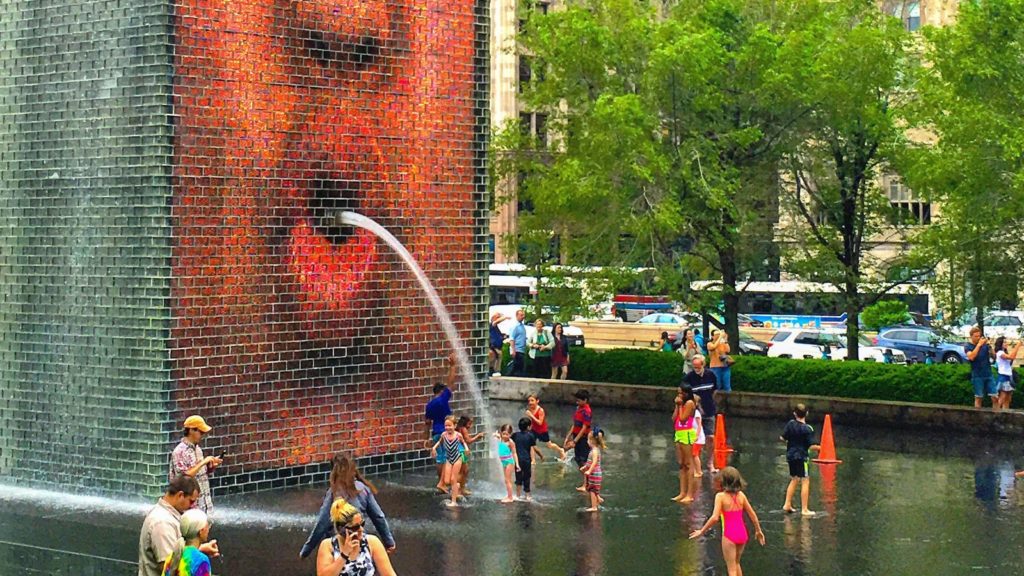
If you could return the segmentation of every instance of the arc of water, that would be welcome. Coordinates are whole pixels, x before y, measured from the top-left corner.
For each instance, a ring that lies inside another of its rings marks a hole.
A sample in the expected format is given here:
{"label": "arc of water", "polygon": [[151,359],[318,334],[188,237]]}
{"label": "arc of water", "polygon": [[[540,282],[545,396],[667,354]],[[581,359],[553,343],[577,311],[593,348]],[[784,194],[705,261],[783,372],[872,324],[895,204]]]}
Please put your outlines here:
{"label": "arc of water", "polygon": [[481,389],[477,382],[469,362],[468,356],[447,310],[432,284],[413,256],[398,239],[376,221],[358,213],[346,211],[337,215],[337,220],[344,225],[359,227],[373,233],[399,255],[413,274],[429,300],[451,347],[455,352],[462,379],[471,392],[477,412],[486,432],[491,433],[492,427]]}

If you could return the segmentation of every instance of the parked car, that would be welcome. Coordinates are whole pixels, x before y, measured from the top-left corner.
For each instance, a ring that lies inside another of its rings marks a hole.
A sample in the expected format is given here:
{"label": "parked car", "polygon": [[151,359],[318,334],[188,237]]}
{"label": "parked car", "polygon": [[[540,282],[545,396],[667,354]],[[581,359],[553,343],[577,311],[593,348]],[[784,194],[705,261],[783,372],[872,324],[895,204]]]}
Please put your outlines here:
{"label": "parked car", "polygon": [[671,324],[675,325],[686,324],[691,324],[690,320],[685,316],[673,313],[661,312],[654,313],[648,314],[635,321],[639,324]]}
{"label": "parked car", "polygon": [[744,355],[767,355],[771,345],[767,342],[755,339],[749,334],[740,329],[739,334],[739,354]]}
{"label": "parked car", "polygon": [[948,332],[934,328],[912,325],[897,325],[882,328],[872,342],[877,346],[896,348],[905,353],[909,363],[925,362],[927,357],[932,357],[933,361],[954,364],[966,362],[965,342],[959,337]]}
{"label": "parked car", "polygon": [[[1018,311],[995,311],[984,317],[984,334],[988,337],[993,339],[1001,336],[1016,339],[1021,337],[1024,326],[1024,312]],[[967,324],[956,329],[957,333],[965,337],[969,337],[970,331],[974,326],[973,324]]]}
{"label": "parked car", "polygon": [[[895,364],[907,364],[908,362],[905,353],[894,347],[877,346],[874,341],[862,334],[858,334],[858,348],[860,361],[874,361]],[[827,329],[824,331],[834,333],[839,341],[840,345],[846,349],[847,339],[845,329],[841,331]],[[845,354],[844,358],[848,358],[849,354]]]}
{"label": "parked car", "polygon": [[[768,353],[768,357],[793,358],[822,358],[826,356],[834,361],[848,359],[849,351],[845,346],[842,336],[833,332],[810,329],[784,329],[778,331],[773,337]],[[906,355],[894,347],[873,346],[871,342],[866,340],[859,341],[859,360],[903,364],[907,363]]]}
{"label": "parked car", "polygon": [[764,322],[755,319],[745,314],[738,314],[737,317],[738,325],[741,327],[748,327],[759,328],[764,327]]}
{"label": "parked car", "polygon": [[[535,317],[530,306],[506,305],[496,305],[489,308],[488,320],[496,311],[501,313],[508,318],[499,323],[498,327],[502,334],[507,338],[515,323],[514,316],[516,310],[523,309],[526,313],[525,323],[527,338],[531,338],[537,332],[534,325]],[[585,338],[582,330],[566,322],[562,322],[564,335],[568,340],[571,346],[585,347]],[[545,330],[550,333],[554,323],[551,314],[545,311],[540,317],[545,323]]]}

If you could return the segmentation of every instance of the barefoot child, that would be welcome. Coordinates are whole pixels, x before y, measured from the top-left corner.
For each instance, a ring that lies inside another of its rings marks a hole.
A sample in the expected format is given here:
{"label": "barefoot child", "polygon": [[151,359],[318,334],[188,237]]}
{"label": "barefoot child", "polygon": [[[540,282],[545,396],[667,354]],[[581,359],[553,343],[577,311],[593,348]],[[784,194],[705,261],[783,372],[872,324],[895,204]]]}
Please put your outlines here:
{"label": "barefoot child", "polygon": [[603,473],[601,465],[602,453],[605,446],[604,433],[601,429],[596,428],[588,434],[587,441],[591,449],[586,464],[580,468],[586,479],[585,483],[591,505],[584,511],[595,512],[599,510],[599,505],[603,500],[600,495]]}
{"label": "barefoot child", "polygon": [[794,418],[787,423],[780,440],[787,442],[787,460],[789,468],[790,480],[786,493],[783,512],[790,513],[795,511],[791,503],[797,484],[801,484],[801,513],[805,516],[811,516],[815,514],[808,507],[810,483],[808,464],[810,450],[820,450],[820,446],[812,443],[813,428],[806,423],[807,407],[803,404],[798,402],[793,413]]}
{"label": "barefoot child", "polygon": [[511,424],[503,424],[495,435],[498,439],[498,450],[497,452],[507,492],[507,497],[501,500],[502,503],[509,503],[514,502],[512,489],[513,483],[513,473],[519,470],[519,465],[515,447],[511,440],[512,428]]}
{"label": "barefoot child", "polygon": [[515,449],[517,469],[515,476],[516,495],[517,499],[522,497],[522,493],[525,492],[525,500],[532,501],[531,490],[532,467],[534,452],[543,460],[537,445],[537,439],[534,433],[530,430],[530,419],[524,417],[519,420],[518,425],[519,431],[510,436]]}
{"label": "barefoot child", "polygon": [[432,455],[437,458],[439,446],[443,451],[444,459],[442,474],[442,486],[450,486],[450,500],[446,501],[446,505],[450,507],[457,506],[460,495],[459,481],[463,454],[466,448],[465,440],[461,434],[455,430],[456,421],[454,416],[450,415],[444,419],[444,431],[432,448]]}
{"label": "barefoot child", "polygon": [[706,437],[702,422],[703,415],[701,408],[701,397],[694,395],[695,405],[695,409],[693,418],[694,422],[694,429],[696,436],[692,451],[693,457],[693,476],[700,479],[703,475],[700,457],[703,448],[706,442]]}
{"label": "barefoot child", "polygon": [[470,465],[469,466],[470,454],[469,447],[484,436],[484,432],[480,432],[474,435],[471,431],[473,427],[474,421],[472,417],[464,415],[458,418],[456,426],[456,431],[464,437],[466,448],[462,458],[462,463],[459,481],[463,495],[470,495],[471,493],[467,487],[468,477]]}
{"label": "barefoot child", "polygon": [[689,384],[681,384],[679,393],[676,397],[673,415],[674,435],[673,439],[677,457],[679,482],[679,493],[671,500],[684,504],[692,503],[696,488],[695,470],[691,470],[693,463],[693,445],[696,439],[693,416],[696,409],[696,402],[694,394]]}
{"label": "barefoot child", "polygon": [[742,576],[740,560],[748,539],[747,529],[743,517],[744,512],[750,517],[755,529],[755,537],[760,545],[765,546],[765,539],[756,514],[746,496],[742,491],[746,484],[737,469],[730,465],[721,470],[719,477],[722,491],[716,494],[713,513],[701,529],[691,532],[688,538],[693,539],[704,534],[721,519],[723,528],[722,537],[722,548],[729,576]]}
{"label": "barefoot child", "polygon": [[[592,420],[592,412],[589,402],[589,391],[582,389],[573,393],[578,407],[573,418],[573,426],[565,438],[564,449],[574,449],[574,460],[577,466],[582,467],[588,460],[590,448],[587,438],[590,431]],[[586,483],[585,478],[583,485],[576,488],[577,491],[586,492]]]}
{"label": "barefoot child", "polygon": [[539,404],[539,397],[535,394],[528,395],[528,406],[525,412],[526,416],[531,420],[530,428],[537,438],[538,443],[543,443],[548,447],[554,450],[559,454],[558,458],[561,460],[565,458],[565,451],[555,443],[551,441],[545,411]]}

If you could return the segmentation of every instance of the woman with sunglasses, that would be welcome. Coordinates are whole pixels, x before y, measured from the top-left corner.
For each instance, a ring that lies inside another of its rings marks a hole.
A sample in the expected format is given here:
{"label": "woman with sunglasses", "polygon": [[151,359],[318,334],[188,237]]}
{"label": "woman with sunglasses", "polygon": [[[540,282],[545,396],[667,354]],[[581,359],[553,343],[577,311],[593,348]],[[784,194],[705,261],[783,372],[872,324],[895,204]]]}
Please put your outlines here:
{"label": "woman with sunglasses", "polygon": [[378,537],[364,533],[364,518],[357,509],[342,499],[336,499],[331,507],[331,518],[337,535],[320,543],[317,559],[317,576],[396,576],[392,566],[384,545]]}

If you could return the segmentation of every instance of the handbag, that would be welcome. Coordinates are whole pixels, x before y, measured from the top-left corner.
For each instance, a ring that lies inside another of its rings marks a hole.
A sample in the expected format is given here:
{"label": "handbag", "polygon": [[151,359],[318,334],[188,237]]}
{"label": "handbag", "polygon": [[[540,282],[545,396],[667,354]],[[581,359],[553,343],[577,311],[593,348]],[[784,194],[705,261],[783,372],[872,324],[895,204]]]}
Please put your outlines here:
{"label": "handbag", "polygon": [[733,358],[728,354],[722,354],[718,357],[722,363],[727,366],[732,366],[735,362],[734,358]]}

